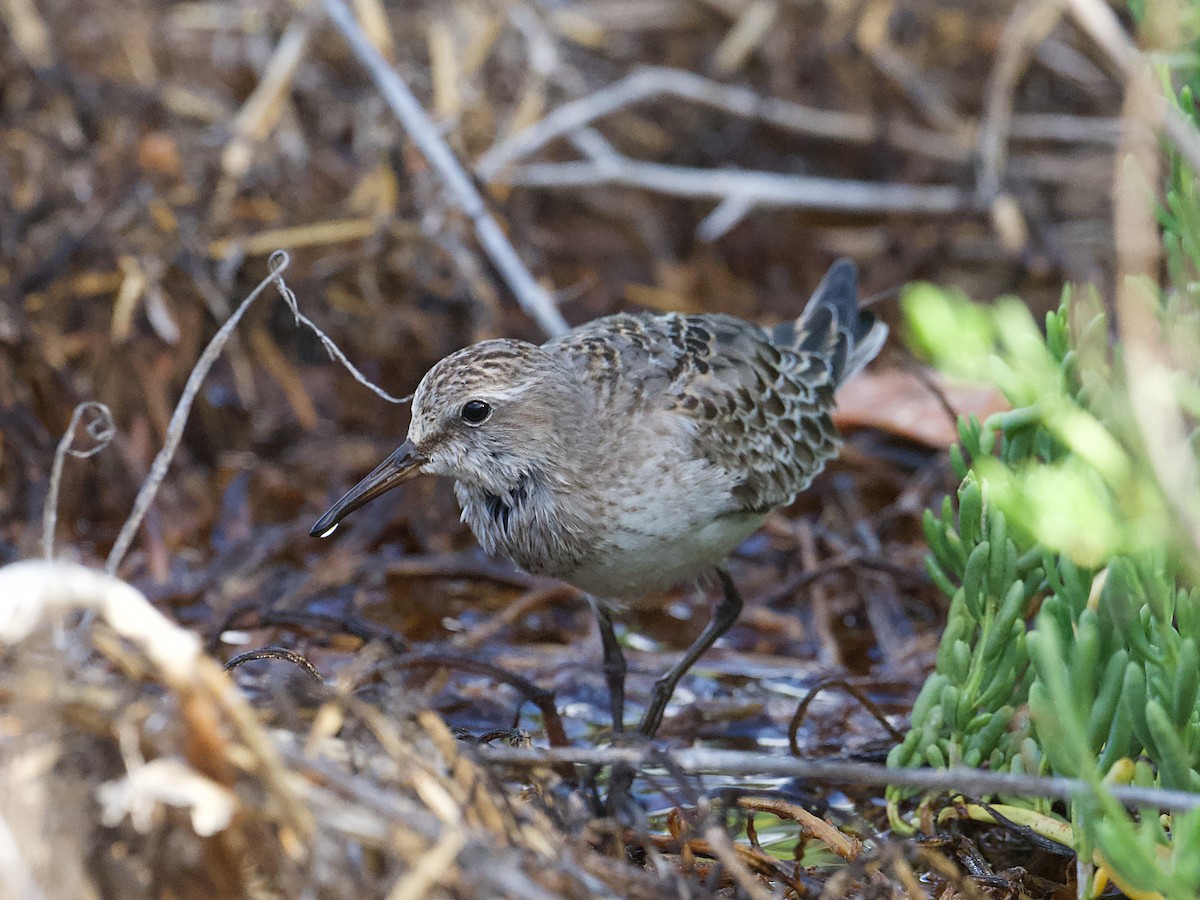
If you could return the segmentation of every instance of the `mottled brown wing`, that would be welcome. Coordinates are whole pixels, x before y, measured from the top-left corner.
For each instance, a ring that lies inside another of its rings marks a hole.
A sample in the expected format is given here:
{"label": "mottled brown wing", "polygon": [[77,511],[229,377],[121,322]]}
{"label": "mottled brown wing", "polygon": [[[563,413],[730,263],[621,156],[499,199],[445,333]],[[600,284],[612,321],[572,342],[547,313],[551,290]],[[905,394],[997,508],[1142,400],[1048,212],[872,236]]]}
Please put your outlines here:
{"label": "mottled brown wing", "polygon": [[818,353],[792,350],[774,345],[765,330],[728,315],[646,315],[614,315],[588,324],[546,345],[572,357],[575,365],[588,368],[604,402],[627,402],[635,409],[667,408],[687,416],[695,423],[695,450],[735,477],[729,512],[765,511],[792,501],[836,452],[840,443],[830,417],[834,391],[829,360]]}

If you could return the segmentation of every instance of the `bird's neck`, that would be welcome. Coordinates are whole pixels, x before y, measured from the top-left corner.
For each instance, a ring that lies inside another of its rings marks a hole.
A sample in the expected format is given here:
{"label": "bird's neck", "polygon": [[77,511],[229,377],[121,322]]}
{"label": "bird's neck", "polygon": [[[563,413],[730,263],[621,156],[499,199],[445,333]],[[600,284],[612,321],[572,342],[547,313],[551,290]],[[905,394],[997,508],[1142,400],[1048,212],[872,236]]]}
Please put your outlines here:
{"label": "bird's neck", "polygon": [[492,527],[505,531],[512,527],[514,514],[520,519],[527,513],[526,507],[532,502],[537,502],[534,495],[540,493],[538,480],[533,474],[525,472],[520,474],[513,485],[504,489],[480,489],[482,502]]}
{"label": "bird's neck", "polygon": [[528,571],[556,575],[574,565],[584,543],[574,538],[591,532],[590,520],[594,513],[578,494],[570,491],[535,468],[520,474],[503,485],[492,484],[485,486],[457,481],[455,491],[462,509],[462,519],[469,526],[484,550],[490,554],[506,556]]}

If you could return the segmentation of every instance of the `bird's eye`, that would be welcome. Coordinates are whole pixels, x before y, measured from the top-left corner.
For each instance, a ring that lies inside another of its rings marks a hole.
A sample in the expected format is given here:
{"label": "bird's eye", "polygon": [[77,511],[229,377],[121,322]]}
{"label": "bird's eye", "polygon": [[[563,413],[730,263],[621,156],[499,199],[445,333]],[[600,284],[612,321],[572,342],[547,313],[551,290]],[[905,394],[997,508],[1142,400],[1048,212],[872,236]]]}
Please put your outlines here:
{"label": "bird's eye", "polygon": [[479,400],[470,400],[463,407],[461,411],[461,417],[468,425],[477,425],[481,424],[488,419],[492,412],[492,407],[486,402]]}

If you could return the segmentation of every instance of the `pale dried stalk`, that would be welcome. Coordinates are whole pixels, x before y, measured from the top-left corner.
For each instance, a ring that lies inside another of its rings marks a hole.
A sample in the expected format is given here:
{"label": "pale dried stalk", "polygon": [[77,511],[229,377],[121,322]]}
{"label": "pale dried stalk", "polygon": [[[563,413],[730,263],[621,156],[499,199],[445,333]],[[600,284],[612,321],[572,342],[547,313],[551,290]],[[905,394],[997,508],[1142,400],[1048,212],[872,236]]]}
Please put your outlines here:
{"label": "pale dried stalk", "polygon": [[921,69],[892,43],[890,23],[896,6],[889,0],[870,0],[858,15],[855,36],[857,45],[881,73],[894,83],[907,97],[912,106],[932,124],[942,131],[952,134],[968,132],[969,123],[958,111],[944,86],[925,77]]}
{"label": "pale dried stalk", "polygon": [[[1104,0],[1063,0],[1080,26],[1107,55],[1129,84],[1143,77],[1150,64],[1121,25],[1114,12]],[[1151,124],[1160,127],[1193,169],[1200,173],[1200,134],[1183,113],[1165,98],[1157,87],[1152,85],[1147,110]]]}
{"label": "pale dried stalk", "polygon": [[[1155,214],[1157,187],[1162,181],[1162,155],[1153,131],[1156,101],[1162,100],[1148,66],[1129,80],[1125,102],[1126,119],[1130,124],[1118,153],[1114,184],[1114,241],[1117,257],[1116,308],[1130,403],[1153,472],[1169,507],[1188,536],[1194,552],[1200,549],[1200,468],[1188,438],[1189,430],[1175,390],[1179,376],[1165,358],[1166,341],[1162,330],[1159,274],[1163,249]],[[1180,554],[1195,576],[1200,572],[1193,553]]]}
{"label": "pale dried stalk", "polygon": [[716,73],[723,76],[729,76],[741,69],[754,51],[760,46],[767,36],[779,12],[778,5],[774,0],[751,0],[728,33],[724,37],[713,55],[713,67]]}
{"label": "pale dried stalk", "polygon": [[0,15],[4,19],[13,42],[29,64],[40,70],[50,70],[55,64],[50,29],[38,11],[35,0],[5,0],[0,9]]}
{"label": "pale dried stalk", "polygon": [[120,531],[106,562],[105,571],[114,575],[129,548],[136,533],[166,474],[182,436],[192,404],[205,378],[231,336],[238,323],[250,306],[270,284],[274,283],[291,311],[297,324],[306,326],[316,335],[331,357],[341,363],[358,382],[386,401],[393,403],[405,403],[410,397],[394,397],[372,383],[354,367],[336,345],[309,319],[300,312],[296,297],[281,276],[290,263],[290,256],[284,251],[276,251],[269,259],[270,272],[243,301],[212,338],[193,368],[169,423],[163,446],[156,456],[135,500],[132,511]]}
{"label": "pale dried stalk", "polygon": [[717,858],[737,884],[741,887],[752,900],[770,900],[771,896],[746,865],[738,856],[732,841],[728,834],[719,827],[712,825],[705,829],[704,836],[713,854]]}
{"label": "pale dried stalk", "polygon": [[223,172],[236,180],[244,176],[251,163],[254,145],[263,139],[279,119],[297,70],[307,48],[313,25],[308,17],[302,17],[290,24],[279,41],[262,77],[235,117],[232,124],[233,138],[222,153],[221,164]]}
{"label": "pale dried stalk", "polygon": [[1062,12],[1056,0],[1021,0],[1006,22],[996,60],[989,77],[983,118],[979,140],[979,166],[978,189],[984,202],[990,202],[1000,193],[1013,119],[1013,101],[1017,83],[1034,49],[1051,31],[1061,18]]}
{"label": "pale dried stalk", "polygon": [[[529,187],[568,189],[612,185],[680,196],[718,200],[718,205],[696,228],[700,240],[715,241],[754,209],[779,207],[828,209],[855,212],[906,212],[945,214],[971,209],[974,201],[957,187],[874,183],[753,171],[697,169],[642,161],[621,155],[597,130],[584,124],[618,107],[653,94],[672,93],[720,107],[741,108],[740,112],[767,118],[762,108],[768,103],[785,121],[797,114],[793,104],[767,100],[746,89],[728,87],[677,69],[645,69],[595,94],[555,111],[536,125],[492,149],[481,160],[477,169],[483,178],[492,173],[497,181]],[[532,163],[501,171],[509,160],[532,151],[559,134],[564,136],[588,159],[584,162]],[[799,120],[816,119],[808,125],[819,128],[821,116],[840,129],[851,116],[807,109]]]}
{"label": "pale dried stalk", "polygon": [[[530,768],[570,764],[599,766],[619,764],[654,770],[663,769],[662,754],[668,755],[672,769],[691,774],[789,777],[836,785],[894,786],[975,796],[998,793],[1063,800],[1069,800],[1094,793],[1094,785],[1079,779],[1010,774],[962,767],[946,769],[894,769],[883,765],[837,760],[814,760],[763,753],[692,748],[673,751],[619,747],[595,749],[566,747],[530,750],[501,747],[481,747],[476,751],[478,759],[484,764]],[[1183,811],[1200,808],[1200,793],[1129,785],[1110,785],[1105,788],[1111,796],[1132,809],[1141,806]]]}
{"label": "pale dried stalk", "polygon": [[155,668],[169,688],[215,706],[229,722],[230,729],[248,750],[265,785],[287,824],[302,836],[313,833],[312,815],[290,785],[279,753],[240,693],[213,660],[204,655],[199,637],[175,624],[155,608],[139,590],[109,574],[71,563],[34,560],[15,563],[0,569],[0,642],[16,645],[38,630],[78,611],[103,619],[117,634],[132,643]]}
{"label": "pale dried stalk", "polygon": [[31,872],[13,831],[4,817],[0,815],[0,884],[8,890],[0,890],[0,895],[25,900],[44,900],[47,896]]}
{"label": "pale dried stalk", "polygon": [[521,306],[547,334],[553,336],[565,332],[568,327],[551,296],[533,277],[488,209],[484,200],[432,121],[398,73],[390,67],[376,48],[368,39],[342,0],[323,0],[326,13],[348,42],[355,56],[368,72],[386,102],[404,127],[410,138],[445,184],[456,207],[471,221],[480,244],[510,288]]}
{"label": "pale dried stalk", "polygon": [[[901,121],[883,125],[869,116],[816,108],[760,94],[748,88],[727,85],[688,71],[664,67],[645,67],[584,97],[564,103],[535,123],[494,145],[476,161],[475,172],[486,181],[497,180],[503,170],[556,140],[561,139],[609,115],[647,100],[673,97],[720,110],[731,115],[768,124],[790,133],[861,145],[886,140],[910,152],[937,157],[945,156],[945,145],[954,144],[954,161],[967,162],[974,151],[974,142],[948,132],[926,131]],[[1011,136],[1036,141],[1113,144],[1118,138],[1120,119],[1054,114],[1023,114],[1012,117]]]}
{"label": "pale dried stalk", "polygon": [[854,212],[904,212],[948,215],[971,209],[974,202],[967,193],[954,186],[932,186],[869,182],[819,177],[793,176],[760,171],[693,168],[648,162],[623,157],[611,162],[591,161],[529,164],[507,173],[503,180],[512,185],[547,188],[569,188],[611,186],[631,187],[678,196],[726,201],[736,200],[747,205],[770,208],[813,208]]}
{"label": "pale dried stalk", "polygon": [[790,132],[856,143],[868,143],[878,138],[878,129],[868,117],[815,108],[764,96],[750,89],[726,85],[684,70],[662,67],[647,67],[582,98],[564,104],[533,125],[494,146],[478,159],[475,168],[477,174],[487,182],[496,179],[503,169],[550,143],[610,114],[645,100],[660,97],[673,97],[723,110],[732,114],[765,122]]}

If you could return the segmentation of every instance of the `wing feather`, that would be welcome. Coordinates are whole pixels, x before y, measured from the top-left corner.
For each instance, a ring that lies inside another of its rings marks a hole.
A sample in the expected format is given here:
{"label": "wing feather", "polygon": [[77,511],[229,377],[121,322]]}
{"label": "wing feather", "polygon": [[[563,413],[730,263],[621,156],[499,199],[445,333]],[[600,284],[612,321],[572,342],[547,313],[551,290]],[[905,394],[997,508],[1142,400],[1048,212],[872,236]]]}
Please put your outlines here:
{"label": "wing feather", "polygon": [[692,452],[729,477],[729,513],[762,512],[790,502],[836,453],[840,443],[830,416],[834,398],[833,361],[820,352],[776,346],[766,331],[740,319],[725,315],[621,314],[594,321],[545,345],[571,357],[572,366],[587,371],[601,404],[622,406],[627,415],[665,410],[685,417],[692,425]]}

